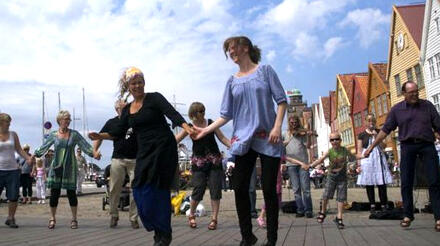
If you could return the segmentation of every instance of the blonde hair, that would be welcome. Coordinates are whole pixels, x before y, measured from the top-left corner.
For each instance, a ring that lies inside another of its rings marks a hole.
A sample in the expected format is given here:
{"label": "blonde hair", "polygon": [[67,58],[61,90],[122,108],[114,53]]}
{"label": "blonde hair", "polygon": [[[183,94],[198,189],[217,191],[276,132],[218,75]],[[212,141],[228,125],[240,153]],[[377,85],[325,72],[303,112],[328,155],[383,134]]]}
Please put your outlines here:
{"label": "blonde hair", "polygon": [[[129,67],[125,69],[124,70],[121,75],[118,82],[119,89],[119,93],[118,98],[121,99],[125,100],[126,101],[130,94],[129,92],[128,85],[129,81],[137,77],[141,77],[144,83],[145,82],[144,77],[144,76],[141,70],[135,67]],[[123,99],[123,98],[125,94],[125,99]]]}
{"label": "blonde hair", "polygon": [[43,162],[44,161],[40,158],[36,158],[36,166],[40,168],[44,167]]}
{"label": "blonde hair", "polygon": [[61,119],[65,118],[66,117],[71,118],[71,116],[69,112],[70,111],[65,110],[61,110],[61,112],[60,110],[56,118],[57,123],[60,124]]}
{"label": "blonde hair", "polygon": [[11,122],[11,120],[12,120],[10,115],[6,113],[0,113],[0,121],[4,121]]}
{"label": "blonde hair", "polygon": [[191,120],[195,120],[197,116],[197,113],[201,111],[205,111],[205,108],[203,104],[199,102],[193,102],[190,106],[188,111],[188,115]]}

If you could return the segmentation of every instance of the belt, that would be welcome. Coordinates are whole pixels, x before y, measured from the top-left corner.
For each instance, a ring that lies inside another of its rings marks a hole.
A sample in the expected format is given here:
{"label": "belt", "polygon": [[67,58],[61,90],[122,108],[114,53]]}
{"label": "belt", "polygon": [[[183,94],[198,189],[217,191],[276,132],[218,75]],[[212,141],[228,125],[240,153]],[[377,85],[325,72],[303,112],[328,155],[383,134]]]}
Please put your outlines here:
{"label": "belt", "polygon": [[418,138],[409,138],[401,142],[406,143],[412,143],[414,144],[423,143],[430,142],[424,139]]}

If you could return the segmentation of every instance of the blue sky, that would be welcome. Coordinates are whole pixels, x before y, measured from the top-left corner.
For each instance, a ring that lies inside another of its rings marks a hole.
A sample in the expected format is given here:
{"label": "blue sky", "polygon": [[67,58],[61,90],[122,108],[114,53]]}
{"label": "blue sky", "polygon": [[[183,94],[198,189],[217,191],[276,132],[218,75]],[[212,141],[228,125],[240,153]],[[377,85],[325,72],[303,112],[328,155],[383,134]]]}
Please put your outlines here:
{"label": "blue sky", "polygon": [[[0,32],[7,35],[0,35],[0,111],[9,113],[13,118],[11,129],[17,131],[23,143],[29,143],[33,148],[41,143],[41,93],[46,91],[47,116],[53,123],[58,109],[57,93],[61,92],[61,107],[70,111],[74,108],[80,121],[76,122],[77,129],[82,127],[81,88],[85,88],[86,94],[88,130],[99,130],[106,120],[114,115],[113,104],[117,90],[117,81],[122,68],[135,65],[145,72],[147,91],[158,91],[171,101],[175,94],[177,101],[186,104],[177,108],[184,114],[192,101],[201,101],[207,106],[207,117],[217,119],[224,85],[229,75],[235,72],[237,67],[224,57],[221,46],[224,39],[233,35],[247,35],[263,50],[262,64],[272,64],[286,89],[299,88],[309,103],[317,102],[320,95],[326,96],[330,90],[335,88],[335,74],[367,71],[368,62],[386,62],[392,4],[401,5],[415,3],[417,1],[353,0],[293,0],[275,1],[189,0],[185,1],[133,0],[128,1],[94,0],[75,1],[71,0],[31,1],[0,1]],[[102,148],[104,157],[100,165],[109,163],[111,152],[111,143],[105,143]],[[224,127],[226,135],[230,134],[231,124]]]}

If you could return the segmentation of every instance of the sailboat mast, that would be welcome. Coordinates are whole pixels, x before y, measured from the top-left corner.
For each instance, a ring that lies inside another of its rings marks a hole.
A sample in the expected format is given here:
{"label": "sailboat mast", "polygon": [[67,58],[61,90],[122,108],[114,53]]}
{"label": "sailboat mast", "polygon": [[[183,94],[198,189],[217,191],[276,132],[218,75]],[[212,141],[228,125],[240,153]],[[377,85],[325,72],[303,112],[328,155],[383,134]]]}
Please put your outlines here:
{"label": "sailboat mast", "polygon": [[44,136],[45,130],[44,131],[45,116],[44,118],[45,114],[45,94],[43,90],[42,93],[42,145],[44,142]]}

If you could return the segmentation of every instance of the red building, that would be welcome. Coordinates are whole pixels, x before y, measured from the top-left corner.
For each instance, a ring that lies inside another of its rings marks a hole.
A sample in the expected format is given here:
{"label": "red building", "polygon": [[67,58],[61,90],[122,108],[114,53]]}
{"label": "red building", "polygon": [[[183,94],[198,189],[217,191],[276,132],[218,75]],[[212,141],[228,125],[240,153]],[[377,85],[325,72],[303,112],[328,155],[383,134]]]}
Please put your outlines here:
{"label": "red building", "polygon": [[355,145],[357,151],[357,137],[361,132],[365,130],[366,126],[365,122],[365,118],[368,113],[367,93],[368,87],[368,76],[363,76],[357,75],[353,77],[354,89],[352,103],[353,101],[352,110],[353,123],[354,131]]}
{"label": "red building", "polygon": [[338,130],[337,110],[336,105],[336,93],[335,91],[331,91],[329,92],[329,96],[330,104],[329,102],[330,108],[330,124],[331,132],[337,132]]}

